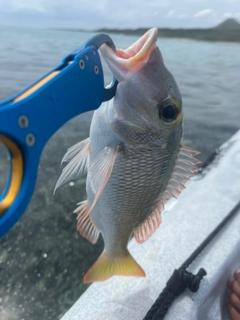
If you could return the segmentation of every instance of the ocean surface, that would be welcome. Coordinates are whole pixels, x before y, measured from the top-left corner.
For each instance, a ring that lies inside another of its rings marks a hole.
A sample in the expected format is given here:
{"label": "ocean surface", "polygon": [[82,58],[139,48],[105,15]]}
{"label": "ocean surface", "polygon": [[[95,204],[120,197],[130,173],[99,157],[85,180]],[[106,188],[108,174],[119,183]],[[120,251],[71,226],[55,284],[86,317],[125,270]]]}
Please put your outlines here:
{"label": "ocean surface", "polygon": [[[26,212],[10,232],[0,240],[0,319],[12,320],[59,319],[88,287],[82,283],[83,275],[97,258],[102,249],[102,241],[93,246],[76,233],[76,216],[72,214],[77,202],[85,199],[85,179],[80,179],[75,182],[60,188],[54,197],[53,192],[56,181],[61,172],[60,162],[67,148],[88,136],[92,112],[79,116],[67,123],[51,138],[43,152],[39,168],[38,179],[34,195]],[[240,128],[240,45],[236,44],[159,38],[158,43],[167,67],[173,74],[182,93],[185,119],[183,143],[201,152],[200,159],[204,160],[225,141]],[[89,33],[52,30],[0,27],[0,101],[6,99],[34,81],[60,63],[63,58],[93,35]],[[1,145],[0,150],[0,192],[6,180],[9,157]],[[117,47],[126,48],[135,41],[138,37],[110,34]],[[106,85],[111,81],[111,73],[104,63]]]}

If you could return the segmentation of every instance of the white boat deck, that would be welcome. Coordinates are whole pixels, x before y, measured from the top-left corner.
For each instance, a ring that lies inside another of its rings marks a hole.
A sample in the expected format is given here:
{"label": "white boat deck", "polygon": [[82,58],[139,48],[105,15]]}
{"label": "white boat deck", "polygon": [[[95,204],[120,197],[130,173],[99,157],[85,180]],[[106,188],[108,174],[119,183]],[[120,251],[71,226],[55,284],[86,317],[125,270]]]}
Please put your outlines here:
{"label": "white boat deck", "polygon": [[[216,159],[203,174],[192,179],[188,184],[186,189],[179,197],[177,201],[172,201],[167,207],[163,214],[163,223],[151,238],[145,243],[138,245],[133,238],[129,245],[129,249],[136,260],[143,268],[147,274],[147,278],[121,277],[114,277],[102,283],[94,283],[89,288],[63,317],[62,320],[142,320],[166,284],[173,271],[178,268],[233,208],[240,200],[240,130],[228,141],[222,147]],[[236,268],[240,268],[240,211],[193,263],[188,270],[196,272],[201,266],[207,271],[207,275],[202,281],[198,293],[191,293],[188,289],[175,300],[164,319],[169,320],[193,319],[216,320],[229,319],[225,309],[226,291],[226,282]]]}

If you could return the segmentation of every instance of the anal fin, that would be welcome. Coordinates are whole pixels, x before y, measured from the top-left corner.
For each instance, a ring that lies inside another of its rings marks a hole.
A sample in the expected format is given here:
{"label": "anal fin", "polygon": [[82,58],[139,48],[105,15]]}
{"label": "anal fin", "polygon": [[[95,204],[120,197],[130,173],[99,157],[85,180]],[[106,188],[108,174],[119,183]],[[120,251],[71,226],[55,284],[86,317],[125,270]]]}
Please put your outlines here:
{"label": "anal fin", "polygon": [[94,225],[91,219],[90,214],[87,203],[87,201],[82,201],[84,202],[79,203],[80,205],[74,212],[74,213],[78,213],[77,222],[77,228],[81,235],[92,243],[95,244],[97,241],[99,236],[99,232],[95,226]]}

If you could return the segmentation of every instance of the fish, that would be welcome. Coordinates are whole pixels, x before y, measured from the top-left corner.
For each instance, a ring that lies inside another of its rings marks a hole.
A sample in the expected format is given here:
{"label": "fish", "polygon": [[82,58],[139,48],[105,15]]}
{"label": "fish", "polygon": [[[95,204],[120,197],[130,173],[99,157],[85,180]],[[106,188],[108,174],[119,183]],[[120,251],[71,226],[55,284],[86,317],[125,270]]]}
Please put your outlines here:
{"label": "fish", "polygon": [[104,281],[115,275],[145,277],[145,272],[132,256],[127,248],[129,240],[134,237],[139,244],[147,240],[158,228],[162,222],[161,214],[167,201],[178,196],[185,187],[186,182],[198,171],[199,160],[195,156],[198,152],[181,144],[183,133],[183,112],[181,95],[174,77],[165,66],[161,52],[157,45],[158,28],[151,28],[142,37],[125,50],[119,49],[114,50],[106,44],[101,46],[100,51],[118,83],[115,97],[104,103],[94,112],[91,124],[89,138],[69,148],[62,161],[68,163],[64,168],[55,188],[87,174],[86,185],[87,200],[80,202],[74,212],[78,214],[77,219],[77,228],[81,235],[92,243],[96,243],[101,233],[104,241],[104,250],[98,259],[84,276],[84,283]]}

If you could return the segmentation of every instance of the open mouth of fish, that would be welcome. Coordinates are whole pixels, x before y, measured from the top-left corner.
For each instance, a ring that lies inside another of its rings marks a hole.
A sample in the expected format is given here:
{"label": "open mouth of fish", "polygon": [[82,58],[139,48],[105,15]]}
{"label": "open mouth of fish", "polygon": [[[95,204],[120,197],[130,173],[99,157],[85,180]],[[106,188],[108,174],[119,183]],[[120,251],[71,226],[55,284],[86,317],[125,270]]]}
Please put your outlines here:
{"label": "open mouth of fish", "polygon": [[158,30],[157,28],[152,28],[147,32],[138,40],[134,43],[128,48],[124,50],[120,49],[116,49],[114,52],[107,44],[101,45],[100,51],[113,74],[119,82],[129,77],[143,66],[145,65],[148,60],[150,56],[152,51],[156,48],[156,45]]}

